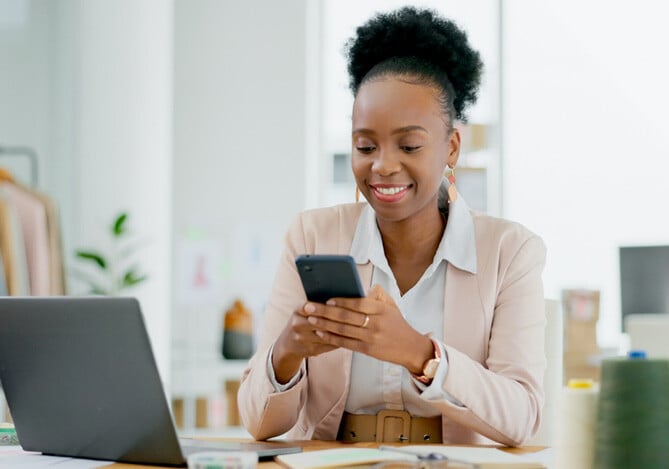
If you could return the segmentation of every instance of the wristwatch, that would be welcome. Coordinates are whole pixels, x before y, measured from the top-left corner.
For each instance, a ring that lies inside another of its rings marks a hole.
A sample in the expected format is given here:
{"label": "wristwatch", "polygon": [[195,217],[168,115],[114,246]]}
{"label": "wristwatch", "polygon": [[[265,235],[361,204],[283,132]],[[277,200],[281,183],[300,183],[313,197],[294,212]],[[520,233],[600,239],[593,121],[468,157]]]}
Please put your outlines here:
{"label": "wristwatch", "polygon": [[425,384],[430,384],[436,374],[438,368],[441,360],[441,349],[437,341],[431,338],[434,348],[434,357],[427,360],[424,365],[422,370],[423,374],[422,376],[418,376],[414,375],[417,380]]}

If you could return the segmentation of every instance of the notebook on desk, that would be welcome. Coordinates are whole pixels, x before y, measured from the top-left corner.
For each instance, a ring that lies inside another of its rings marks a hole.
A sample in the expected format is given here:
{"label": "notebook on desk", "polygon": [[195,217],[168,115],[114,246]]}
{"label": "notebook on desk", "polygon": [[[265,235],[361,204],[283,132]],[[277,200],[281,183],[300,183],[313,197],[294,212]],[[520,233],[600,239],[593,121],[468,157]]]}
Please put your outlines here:
{"label": "notebook on desk", "polygon": [[188,454],[198,451],[231,450],[256,451],[261,459],[301,451],[301,448],[282,442],[261,442],[243,443],[190,441],[195,444],[186,446],[178,437],[156,365],[138,301],[132,298],[106,297],[1,297],[0,302],[0,378],[21,445],[24,450],[56,455],[137,463],[185,466]]}

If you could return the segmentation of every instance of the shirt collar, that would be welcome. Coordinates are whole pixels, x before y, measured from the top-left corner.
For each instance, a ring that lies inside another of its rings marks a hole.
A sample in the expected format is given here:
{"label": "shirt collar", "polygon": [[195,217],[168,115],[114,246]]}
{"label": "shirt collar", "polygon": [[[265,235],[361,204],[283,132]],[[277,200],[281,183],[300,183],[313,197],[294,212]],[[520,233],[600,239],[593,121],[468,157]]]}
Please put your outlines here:
{"label": "shirt collar", "polygon": [[[474,226],[472,215],[468,206],[460,195],[456,201],[449,204],[449,213],[445,231],[434,258],[433,264],[443,259],[459,269],[476,274],[477,259]],[[383,250],[383,245],[376,221],[375,214],[371,206],[366,205],[363,210],[358,221],[351,247],[350,254],[358,264],[364,264],[369,261],[378,266],[386,266],[387,262]]]}
{"label": "shirt collar", "polygon": [[462,196],[458,196],[455,202],[449,203],[449,212],[447,224],[442,241],[447,261],[456,267],[474,274],[477,272],[477,257],[474,224],[471,211]]}
{"label": "shirt collar", "polygon": [[366,204],[359,218],[351,247],[350,254],[354,259],[357,264],[365,264],[370,261],[375,265],[383,268],[383,270],[388,270],[381,236],[376,223],[375,213],[369,204]]}

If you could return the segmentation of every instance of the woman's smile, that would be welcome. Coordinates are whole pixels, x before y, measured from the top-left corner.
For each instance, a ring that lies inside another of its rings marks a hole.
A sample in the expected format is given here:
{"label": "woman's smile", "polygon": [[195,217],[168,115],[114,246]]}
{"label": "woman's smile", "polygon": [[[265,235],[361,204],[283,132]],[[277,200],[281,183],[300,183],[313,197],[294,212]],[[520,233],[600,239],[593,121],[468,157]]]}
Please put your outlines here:
{"label": "woman's smile", "polygon": [[377,199],[382,202],[387,202],[391,203],[400,201],[406,194],[413,185],[403,185],[381,184],[370,184],[372,192]]}

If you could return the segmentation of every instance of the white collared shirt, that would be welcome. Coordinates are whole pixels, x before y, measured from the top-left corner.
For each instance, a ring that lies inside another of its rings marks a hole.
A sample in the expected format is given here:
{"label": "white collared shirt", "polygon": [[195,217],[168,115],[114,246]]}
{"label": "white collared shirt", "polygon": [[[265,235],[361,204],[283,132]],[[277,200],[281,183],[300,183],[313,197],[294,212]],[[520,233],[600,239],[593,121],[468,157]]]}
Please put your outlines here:
{"label": "white collared shirt", "polygon": [[[358,264],[373,263],[372,285],[378,284],[388,292],[399,308],[408,324],[422,334],[427,334],[441,342],[443,335],[444,290],[447,262],[475,273],[476,259],[473,226],[468,208],[461,198],[450,206],[447,227],[431,264],[413,287],[401,295],[394,276],[385,257],[381,235],[377,226],[374,211],[368,205],[361,214],[353,240],[350,253]],[[414,416],[428,417],[440,414],[425,398],[432,400],[447,399],[457,404],[462,405],[442,388],[448,369],[448,360],[444,347],[440,344],[442,360],[431,385],[427,386],[411,376],[407,369],[399,365],[381,361],[363,354],[354,352],[351,371],[351,384],[345,408],[348,413],[365,414],[375,414],[382,409],[405,410]],[[358,387],[352,383],[366,383]]]}

